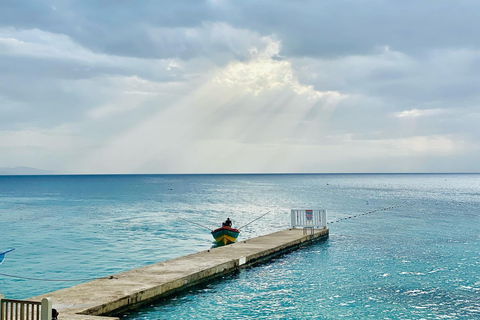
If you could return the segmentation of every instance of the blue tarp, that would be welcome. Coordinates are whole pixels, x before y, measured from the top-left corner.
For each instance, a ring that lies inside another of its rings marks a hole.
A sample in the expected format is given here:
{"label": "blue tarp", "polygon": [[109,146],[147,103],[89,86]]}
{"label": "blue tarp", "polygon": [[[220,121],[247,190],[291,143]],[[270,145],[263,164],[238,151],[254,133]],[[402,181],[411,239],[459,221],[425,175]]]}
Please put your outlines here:
{"label": "blue tarp", "polygon": [[0,253],[0,264],[2,264],[5,258],[5,254],[14,250],[15,250],[14,247],[13,249],[9,249],[5,251],[1,252]]}

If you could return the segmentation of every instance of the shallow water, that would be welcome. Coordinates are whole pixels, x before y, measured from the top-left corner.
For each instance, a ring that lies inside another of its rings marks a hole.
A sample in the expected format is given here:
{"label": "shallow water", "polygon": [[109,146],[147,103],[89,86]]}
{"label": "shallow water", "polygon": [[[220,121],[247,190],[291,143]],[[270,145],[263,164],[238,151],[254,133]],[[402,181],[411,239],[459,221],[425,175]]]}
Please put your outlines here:
{"label": "shallow water", "polygon": [[[237,227],[270,210],[271,214],[247,227],[240,235],[241,240],[289,227],[289,211],[293,208],[327,208],[330,239],[205,285],[193,288],[174,297],[122,316],[126,319],[221,319],[229,317],[248,319],[336,319],[340,318],[407,319],[474,319],[480,317],[480,220],[480,175],[386,175],[216,175],[102,176],[0,177],[0,249],[15,247],[0,267],[1,273],[46,279],[75,279],[105,276],[147,264],[207,249],[213,244],[208,230],[180,221],[180,217],[213,227],[229,216]],[[0,275],[0,292],[10,298],[24,298],[79,283],[23,280]],[[361,215],[373,210],[387,207],[394,208]]]}

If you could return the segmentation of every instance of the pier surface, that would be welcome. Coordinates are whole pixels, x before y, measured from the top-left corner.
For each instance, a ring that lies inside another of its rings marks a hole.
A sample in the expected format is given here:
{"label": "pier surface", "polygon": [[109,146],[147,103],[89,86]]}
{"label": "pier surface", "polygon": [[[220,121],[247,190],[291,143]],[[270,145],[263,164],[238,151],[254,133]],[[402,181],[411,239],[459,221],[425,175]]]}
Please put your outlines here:
{"label": "pier surface", "polygon": [[85,320],[116,319],[120,318],[104,316],[117,314],[157,299],[162,298],[189,287],[231,272],[269,259],[279,254],[293,250],[301,246],[328,236],[329,229],[316,229],[312,236],[309,229],[306,235],[302,229],[289,229],[228,245],[149,265],[136,269],[117,274],[110,278],[102,278],[28,299],[29,300],[40,300],[45,297],[50,297],[54,308],[60,312],[59,319]]}

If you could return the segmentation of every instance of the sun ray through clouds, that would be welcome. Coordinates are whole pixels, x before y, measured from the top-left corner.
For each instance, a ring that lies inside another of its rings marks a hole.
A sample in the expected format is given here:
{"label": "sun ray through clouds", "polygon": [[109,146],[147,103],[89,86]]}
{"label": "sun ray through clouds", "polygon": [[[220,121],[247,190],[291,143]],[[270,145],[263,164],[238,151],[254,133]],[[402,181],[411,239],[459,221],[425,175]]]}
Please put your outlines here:
{"label": "sun ray through clouds", "polygon": [[[106,150],[101,152],[101,162],[112,164],[102,169],[114,172],[127,168],[128,172],[152,172],[156,166],[172,172],[222,172],[226,171],[239,172],[282,170],[279,166],[272,166],[279,157],[285,157],[284,143],[289,140],[299,144],[306,137],[316,134],[318,130],[314,128],[309,132],[309,127],[315,127],[323,113],[341,100],[345,96],[337,92],[321,92],[299,83],[293,75],[291,64],[287,61],[276,59],[279,52],[279,42],[273,41],[263,52],[255,52],[250,60],[232,62],[225,67],[206,74],[196,81],[204,83],[194,90],[188,91],[169,105],[162,106],[157,113],[137,126],[112,140]],[[83,166],[88,169],[98,159],[96,155],[84,160]],[[313,109],[318,109],[314,118],[307,119]],[[310,122],[300,131],[298,123]],[[141,99],[150,99],[144,95]]]}

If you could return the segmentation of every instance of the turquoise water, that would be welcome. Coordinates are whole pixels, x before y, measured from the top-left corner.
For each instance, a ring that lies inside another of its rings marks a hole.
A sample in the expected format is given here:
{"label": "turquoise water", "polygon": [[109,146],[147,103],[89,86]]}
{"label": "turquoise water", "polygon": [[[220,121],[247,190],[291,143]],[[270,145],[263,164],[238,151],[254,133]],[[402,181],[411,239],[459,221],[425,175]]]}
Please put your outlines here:
{"label": "turquoise water", "polygon": [[[326,208],[331,222],[329,239],[208,284],[190,289],[174,297],[123,315],[121,319],[223,319],[227,318],[246,319],[480,319],[480,175],[352,175],[197,175],[0,177],[0,250],[15,247],[0,267],[0,273],[46,279],[75,279],[105,276],[147,264],[210,248],[212,240],[208,230],[176,219],[180,217],[213,227],[229,216],[237,227],[270,210],[271,214],[246,228],[239,236],[244,239],[288,228],[290,208]],[[10,298],[25,298],[72,285],[82,281],[64,282],[26,280],[0,275],[0,292]],[[364,215],[360,214],[385,207],[397,207]]]}

